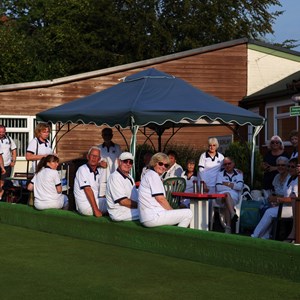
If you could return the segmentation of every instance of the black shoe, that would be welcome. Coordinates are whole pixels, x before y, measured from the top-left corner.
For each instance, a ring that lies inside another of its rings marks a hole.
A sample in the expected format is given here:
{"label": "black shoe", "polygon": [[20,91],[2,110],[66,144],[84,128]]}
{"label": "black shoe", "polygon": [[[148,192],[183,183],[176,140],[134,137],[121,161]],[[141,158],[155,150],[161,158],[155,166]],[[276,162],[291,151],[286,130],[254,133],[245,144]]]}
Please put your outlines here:
{"label": "black shoe", "polygon": [[237,223],[236,222],[238,221],[238,217],[237,214],[233,214],[235,215],[231,218],[231,222]]}

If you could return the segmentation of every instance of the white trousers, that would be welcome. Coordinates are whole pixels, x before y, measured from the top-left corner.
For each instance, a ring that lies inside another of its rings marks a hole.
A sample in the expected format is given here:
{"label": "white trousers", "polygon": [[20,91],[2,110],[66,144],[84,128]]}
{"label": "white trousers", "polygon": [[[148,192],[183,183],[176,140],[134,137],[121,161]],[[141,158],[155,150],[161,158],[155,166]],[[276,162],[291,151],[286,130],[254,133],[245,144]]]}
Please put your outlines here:
{"label": "white trousers", "polygon": [[[251,237],[269,239],[272,229],[273,218],[276,218],[278,213],[278,207],[272,207],[268,209],[267,209],[264,214],[258,225],[256,227]],[[290,206],[283,206],[282,211],[282,217],[286,218],[293,217],[292,207]]]}
{"label": "white trousers", "polygon": [[111,211],[109,211],[109,215],[112,220],[115,221],[127,221],[138,220],[139,218],[139,210],[136,208],[132,209],[128,208],[129,209],[122,209],[122,213],[120,214],[114,214],[116,213],[111,214]]}
{"label": "white trousers", "polygon": [[[93,211],[91,206],[88,200],[87,199],[86,204],[85,202],[83,206],[82,202],[80,205],[77,205],[77,209],[80,214],[88,216],[93,216]],[[97,198],[98,202],[96,203],[99,209],[102,213],[106,213],[107,211],[106,198]]]}
{"label": "white trousers", "polygon": [[34,201],[34,207],[39,210],[50,209],[55,208],[60,209],[64,208],[68,206],[68,199],[67,195],[63,194],[61,194],[59,198],[55,201],[42,201],[35,198]]}
{"label": "white trousers", "polygon": [[175,209],[173,210],[167,210],[159,212],[153,220],[142,223],[144,226],[149,227],[153,227],[165,225],[177,225],[178,223],[178,227],[188,227],[191,221],[192,217],[192,211],[189,209]]}

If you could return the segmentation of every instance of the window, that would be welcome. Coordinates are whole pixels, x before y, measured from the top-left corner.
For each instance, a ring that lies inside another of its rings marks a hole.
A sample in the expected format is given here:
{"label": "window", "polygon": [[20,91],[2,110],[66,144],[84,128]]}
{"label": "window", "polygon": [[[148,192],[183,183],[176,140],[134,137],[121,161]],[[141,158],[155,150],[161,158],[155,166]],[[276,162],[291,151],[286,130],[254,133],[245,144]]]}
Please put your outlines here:
{"label": "window", "polygon": [[265,127],[266,133],[266,140],[270,140],[273,135],[279,135],[283,141],[289,141],[289,133],[293,130],[298,128],[298,122],[297,117],[290,117],[290,107],[294,105],[290,100],[288,101],[273,103],[269,103],[266,107],[267,126]]}
{"label": "window", "polygon": [[7,134],[15,141],[17,148],[17,154],[18,158],[25,159],[25,155],[28,143],[34,136],[34,132],[35,116],[3,116],[3,114],[0,118],[0,124],[5,126]]}

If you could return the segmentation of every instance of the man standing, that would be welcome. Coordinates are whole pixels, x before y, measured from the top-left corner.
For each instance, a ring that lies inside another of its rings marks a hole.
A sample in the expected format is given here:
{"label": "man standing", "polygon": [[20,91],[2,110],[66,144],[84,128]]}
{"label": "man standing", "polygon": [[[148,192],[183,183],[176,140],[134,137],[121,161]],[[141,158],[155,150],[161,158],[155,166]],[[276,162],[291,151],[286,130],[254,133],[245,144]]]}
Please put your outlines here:
{"label": "man standing", "polygon": [[[120,147],[119,145],[112,142],[113,134],[113,133],[112,129],[107,127],[102,130],[102,137],[104,142],[100,145],[99,146],[101,153],[102,158],[99,164],[101,168],[105,169],[105,173],[106,181],[107,183],[108,178],[118,167],[118,158],[122,152]],[[103,197],[105,194],[105,188],[104,190],[102,188]]]}
{"label": "man standing", "polygon": [[6,130],[5,126],[1,125],[0,126],[0,155],[2,152],[2,162],[0,157],[0,166],[4,166],[5,172],[3,172],[3,168],[1,174],[2,172],[0,183],[0,198],[2,197],[4,190],[3,192],[2,186],[3,188],[5,178],[9,177],[11,174],[12,167],[16,166],[15,165],[17,154],[17,148],[15,143],[13,139],[6,134]]}
{"label": "man standing", "polygon": [[77,169],[74,185],[74,193],[77,211],[81,214],[91,216],[100,217],[107,212],[106,203],[105,198],[99,197],[99,191],[102,179],[104,175],[103,173],[103,169],[98,168],[98,165],[101,158],[101,152],[97,146],[94,146],[89,149],[87,156],[88,162]]}
{"label": "man standing", "polygon": [[134,180],[130,175],[130,171],[132,167],[134,162],[134,158],[130,152],[123,152],[119,158],[119,166],[115,172],[111,174],[108,180],[106,192],[107,206],[109,214],[112,220],[117,221],[126,221],[135,220],[139,219],[138,202],[138,195]]}

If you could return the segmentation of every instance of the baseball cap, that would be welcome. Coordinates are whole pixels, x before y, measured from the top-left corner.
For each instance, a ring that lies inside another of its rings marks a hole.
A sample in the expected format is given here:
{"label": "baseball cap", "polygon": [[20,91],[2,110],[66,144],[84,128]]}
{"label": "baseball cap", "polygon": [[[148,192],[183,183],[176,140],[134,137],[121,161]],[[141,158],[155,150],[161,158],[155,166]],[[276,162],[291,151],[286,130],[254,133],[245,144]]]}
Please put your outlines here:
{"label": "baseball cap", "polygon": [[133,155],[129,152],[123,152],[119,157],[120,161],[121,159],[122,161],[127,159],[134,160],[134,159]]}

